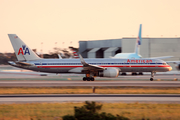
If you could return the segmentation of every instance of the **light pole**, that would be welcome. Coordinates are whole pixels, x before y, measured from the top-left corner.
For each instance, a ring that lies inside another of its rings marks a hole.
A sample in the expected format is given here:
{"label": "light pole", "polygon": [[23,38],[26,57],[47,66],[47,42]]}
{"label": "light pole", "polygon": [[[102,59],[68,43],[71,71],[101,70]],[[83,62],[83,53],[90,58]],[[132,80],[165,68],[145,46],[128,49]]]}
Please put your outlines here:
{"label": "light pole", "polygon": [[43,42],[41,42],[41,58],[43,58]]}

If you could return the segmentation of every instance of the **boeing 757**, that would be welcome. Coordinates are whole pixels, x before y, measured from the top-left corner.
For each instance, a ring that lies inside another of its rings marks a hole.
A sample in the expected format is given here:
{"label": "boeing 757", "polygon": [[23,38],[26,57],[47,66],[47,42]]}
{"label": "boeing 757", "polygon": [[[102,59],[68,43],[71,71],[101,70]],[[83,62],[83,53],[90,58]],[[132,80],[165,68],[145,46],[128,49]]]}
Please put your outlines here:
{"label": "boeing 757", "polygon": [[168,65],[165,61],[157,59],[142,59],[144,58],[138,59],[123,59],[101,58],[85,59],[80,55],[79,54],[80,59],[44,59],[37,56],[16,34],[8,34],[9,37],[15,52],[18,61],[8,61],[9,64],[13,66],[17,67],[34,71],[42,72],[55,73],[59,74],[60,73],[70,73],[85,74],[85,77],[83,77],[84,82],[85,81],[94,81],[94,77],[96,76],[103,77],[118,77],[120,71],[123,72],[151,72],[151,76],[150,80],[153,81],[154,73],[159,72],[164,72],[172,70],[172,67]]}

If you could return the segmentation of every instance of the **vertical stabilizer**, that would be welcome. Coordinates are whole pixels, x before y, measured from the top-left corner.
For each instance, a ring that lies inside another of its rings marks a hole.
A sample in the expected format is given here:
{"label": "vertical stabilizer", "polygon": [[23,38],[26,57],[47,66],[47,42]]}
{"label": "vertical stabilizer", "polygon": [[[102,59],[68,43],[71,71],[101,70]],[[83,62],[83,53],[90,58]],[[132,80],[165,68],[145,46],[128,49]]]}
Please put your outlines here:
{"label": "vertical stabilizer", "polygon": [[137,54],[139,54],[140,46],[142,42],[141,32],[142,28],[142,24],[140,24],[139,33],[136,41],[135,52]]}
{"label": "vertical stabilizer", "polygon": [[33,60],[42,59],[36,55],[22,40],[15,34],[8,34],[10,40],[15,52],[16,56],[19,62],[20,61],[24,61]]}
{"label": "vertical stabilizer", "polygon": [[70,48],[73,53],[73,58],[78,59],[79,58],[77,52],[74,48]]}

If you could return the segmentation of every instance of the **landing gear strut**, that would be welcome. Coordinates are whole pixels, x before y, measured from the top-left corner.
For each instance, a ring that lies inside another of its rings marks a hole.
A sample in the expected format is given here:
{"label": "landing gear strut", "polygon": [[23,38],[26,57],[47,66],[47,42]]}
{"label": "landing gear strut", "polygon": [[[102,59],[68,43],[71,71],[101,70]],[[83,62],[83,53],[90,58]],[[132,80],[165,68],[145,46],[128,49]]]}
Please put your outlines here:
{"label": "landing gear strut", "polygon": [[150,81],[153,81],[153,79],[155,72],[151,72],[151,76]]}

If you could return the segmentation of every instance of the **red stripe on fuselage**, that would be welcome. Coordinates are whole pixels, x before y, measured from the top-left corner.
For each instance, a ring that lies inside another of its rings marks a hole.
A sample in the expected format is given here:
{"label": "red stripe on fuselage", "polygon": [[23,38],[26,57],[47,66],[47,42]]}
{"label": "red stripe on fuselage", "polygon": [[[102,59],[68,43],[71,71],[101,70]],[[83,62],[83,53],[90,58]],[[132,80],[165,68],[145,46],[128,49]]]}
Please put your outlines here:
{"label": "red stripe on fuselage", "polygon": [[[99,66],[102,67],[172,67],[168,65],[160,65],[146,66],[129,66],[131,65],[127,66],[120,66],[117,65],[113,66]],[[39,68],[71,68],[82,67],[84,66],[36,66]]]}

